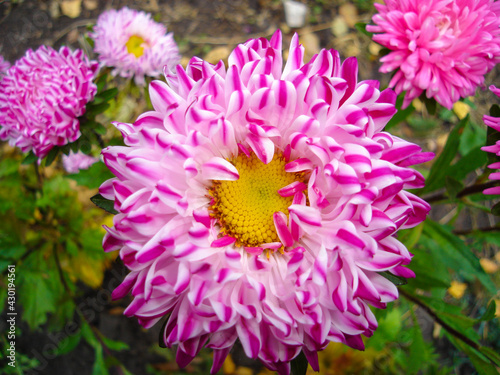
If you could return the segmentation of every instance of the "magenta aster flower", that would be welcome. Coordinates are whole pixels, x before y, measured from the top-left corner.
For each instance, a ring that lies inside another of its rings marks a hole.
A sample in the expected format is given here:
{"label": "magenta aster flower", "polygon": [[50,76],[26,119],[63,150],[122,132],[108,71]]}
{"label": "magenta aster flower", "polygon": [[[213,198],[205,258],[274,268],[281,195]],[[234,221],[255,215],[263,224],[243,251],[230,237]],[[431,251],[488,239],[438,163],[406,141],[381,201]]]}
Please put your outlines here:
{"label": "magenta aster flower", "polygon": [[144,75],[155,77],[159,76],[163,71],[164,65],[171,69],[180,61],[180,57],[177,46],[173,38],[172,33],[166,34],[166,27],[152,20],[151,15],[144,12],[130,9],[125,7],[120,10],[111,9],[101,14],[98,19],[91,36],[95,42],[95,51],[99,56],[99,60],[104,66],[114,67],[113,74],[128,78],[135,76],[135,82],[141,85],[145,84]]}
{"label": "magenta aster flower", "polygon": [[104,148],[104,161],[116,177],[101,185],[101,195],[115,202],[114,228],[108,228],[103,244],[106,251],[118,250],[130,272],[112,296],[119,299],[131,291],[133,299],[124,314],[137,317],[144,327],[150,327],[165,316],[169,317],[162,336],[167,347],[178,345],[177,361],[181,367],[189,363],[204,345],[214,350],[213,374],[218,370],[238,337],[248,357],[260,359],[265,365],[281,374],[289,374],[291,360],[303,350],[313,368],[318,369],[317,352],[333,340],[357,348],[363,347],[361,335],[370,336],[378,325],[369,305],[381,308],[398,297],[397,288],[379,273],[385,271],[405,277],[415,276],[406,267],[412,256],[394,235],[399,229],[413,227],[425,219],[430,205],[403,189],[423,187],[423,177],[408,166],[429,160],[433,155],[421,152],[420,147],[381,131],[395,111],[395,95],[391,90],[379,91],[377,81],[357,81],[357,60],[349,57],[341,64],[337,50],[323,50],[305,65],[303,59],[304,50],[294,35],[286,65],[282,65],[281,34],[278,30],[270,41],[256,38],[236,47],[229,57],[227,70],[221,62],[215,66],[194,57],[185,70],[179,65],[165,83],[153,80],[149,89],[154,111],[143,113],[134,124],[117,123],[127,145]]}
{"label": "magenta aster flower", "polygon": [[3,56],[0,55],[0,78],[5,75],[7,71],[10,67],[10,63],[8,61],[4,60]]}
{"label": "magenta aster flower", "polygon": [[69,173],[77,173],[81,170],[84,170],[89,168],[99,160],[98,158],[87,155],[80,151],[76,153],[72,151],[67,155],[63,155],[62,160],[64,169]]}
{"label": "magenta aster flower", "polygon": [[395,72],[389,86],[395,88],[396,93],[406,92],[403,107],[408,106],[411,101],[425,91],[427,98],[432,98],[445,107],[451,110],[453,103],[463,97],[474,95],[476,87],[484,83],[484,75],[492,69],[500,60],[500,3],[493,0],[386,0],[384,4],[374,4],[379,13],[374,15],[372,19],[375,25],[367,25],[367,31],[375,33],[373,40],[392,51],[381,59],[382,64],[380,71],[384,73]]}
{"label": "magenta aster flower", "polygon": [[28,50],[25,55],[10,68],[0,82],[0,139],[8,140],[11,145],[19,147],[24,152],[31,150],[40,158],[44,158],[54,146],[61,146],[74,141],[81,135],[78,117],[84,114],[86,104],[93,99],[97,89],[92,81],[98,67],[97,62],[89,61],[85,54],[81,50],[71,51],[68,47],[63,47],[58,51],[46,46],[42,46],[35,51]]}
{"label": "magenta aster flower", "polygon": [[[497,131],[500,131],[500,117],[495,117],[487,115],[483,115],[483,119],[486,125]],[[497,141],[496,144],[488,146],[482,147],[482,150],[493,153],[500,157],[500,141]],[[500,194],[500,186],[498,186],[483,190],[484,194],[493,195]],[[491,180],[500,180],[500,172],[494,172],[489,175]],[[500,98],[500,89],[490,85],[490,90]],[[492,169],[500,169],[500,162],[496,162],[487,166]]]}

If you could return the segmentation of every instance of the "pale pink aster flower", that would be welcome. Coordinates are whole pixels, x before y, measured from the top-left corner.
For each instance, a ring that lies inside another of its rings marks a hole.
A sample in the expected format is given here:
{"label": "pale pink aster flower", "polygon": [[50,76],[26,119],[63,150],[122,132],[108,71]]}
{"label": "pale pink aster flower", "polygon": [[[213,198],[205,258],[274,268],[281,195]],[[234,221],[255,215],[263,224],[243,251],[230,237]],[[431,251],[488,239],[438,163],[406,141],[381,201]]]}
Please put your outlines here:
{"label": "pale pink aster flower", "polygon": [[303,350],[313,368],[318,369],[317,353],[333,340],[357,348],[363,348],[362,335],[370,336],[378,325],[369,305],[381,308],[398,297],[398,289],[379,273],[385,271],[408,278],[415,275],[406,267],[412,256],[395,235],[399,229],[413,227],[425,219],[430,205],[404,189],[423,187],[423,176],[408,166],[429,160],[433,154],[422,153],[420,147],[381,131],[395,112],[396,95],[390,90],[379,92],[377,81],[357,81],[357,60],[349,57],[341,64],[337,50],[323,50],[304,65],[304,49],[293,36],[287,62],[283,67],[281,34],[278,30],[270,40],[256,38],[236,47],[229,57],[227,70],[221,61],[215,66],[195,57],[184,70],[179,64],[166,82],[153,81],[149,88],[154,111],[143,113],[134,124],[116,123],[127,145],[104,148],[104,161],[116,177],[104,183],[99,190],[105,198],[112,199],[118,212],[102,243],[106,251],[118,250],[130,273],[112,295],[116,300],[131,292],[134,299],[124,314],[137,317],[146,329],[169,315],[162,337],[167,347],[177,346],[177,362],[181,367],[190,362],[204,345],[214,350],[213,374],[217,372],[237,338],[250,358],[259,358],[266,366],[283,374],[290,373],[290,361]]}
{"label": "pale pink aster flower", "polygon": [[69,173],[77,173],[81,170],[85,170],[89,168],[94,164],[100,160],[98,158],[87,155],[80,151],[76,153],[70,151],[69,155],[63,155],[62,160],[64,169]]}
{"label": "pale pink aster flower", "polygon": [[388,87],[394,87],[397,94],[406,91],[403,107],[408,106],[411,101],[425,92],[427,98],[433,98],[444,107],[451,109],[453,104],[461,98],[474,95],[476,87],[484,84],[484,75],[492,69],[500,60],[500,3],[493,0],[386,0],[384,4],[374,4],[379,13],[374,15],[372,19],[375,25],[367,25],[367,31],[375,33],[373,40],[392,51],[381,59],[382,64],[380,71],[384,73],[395,72]]}
{"label": "pale pink aster flower", "polygon": [[7,71],[10,67],[10,65],[9,61],[5,60],[4,60],[3,56],[0,55],[0,78],[5,75]]}
{"label": "pale pink aster flower", "polygon": [[139,85],[145,85],[144,76],[158,77],[162,72],[164,67],[173,68],[180,60],[178,48],[173,38],[172,32],[168,34],[165,26],[152,20],[150,14],[125,7],[120,10],[111,9],[102,13],[99,17],[91,35],[95,42],[94,50],[99,56],[99,60],[104,66],[114,67],[112,74],[121,76],[126,78],[135,77],[135,82]]}
{"label": "pale pink aster flower", "polygon": [[[495,117],[488,115],[484,115],[483,119],[486,125],[492,128],[497,131],[500,131],[500,117]],[[480,148],[485,151],[493,153],[500,157],[500,141],[498,141],[493,145],[487,146]],[[492,195],[500,194],[500,186],[496,186],[491,188],[485,189],[483,193],[485,194]],[[500,172],[494,172],[489,175],[490,180],[500,180]],[[490,90],[500,98],[500,88],[493,86],[490,86]],[[496,162],[489,165],[488,167],[492,169],[500,169],[500,162]]]}
{"label": "pale pink aster flower", "polygon": [[58,51],[46,46],[42,46],[35,51],[30,50],[10,68],[0,82],[0,139],[8,140],[11,145],[19,147],[24,152],[32,150],[39,159],[43,159],[54,146],[61,146],[74,141],[81,136],[78,117],[84,115],[86,104],[94,98],[97,88],[92,81],[98,67],[97,62],[89,61],[85,54],[81,50],[71,51],[68,47],[63,47]]}

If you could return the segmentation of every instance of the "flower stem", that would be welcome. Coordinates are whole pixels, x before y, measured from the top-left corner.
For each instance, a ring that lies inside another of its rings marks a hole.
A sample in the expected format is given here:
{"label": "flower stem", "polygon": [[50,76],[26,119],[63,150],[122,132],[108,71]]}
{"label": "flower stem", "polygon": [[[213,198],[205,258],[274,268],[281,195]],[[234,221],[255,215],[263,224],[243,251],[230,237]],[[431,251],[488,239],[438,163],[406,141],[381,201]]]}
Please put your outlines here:
{"label": "flower stem", "polygon": [[[456,196],[456,198],[460,198],[477,193],[481,192],[488,188],[494,187],[498,185],[498,181],[490,181],[488,182],[469,186],[460,191]],[[431,203],[438,202],[450,198],[443,192],[439,192],[441,193],[437,193],[422,197],[426,202]]]}

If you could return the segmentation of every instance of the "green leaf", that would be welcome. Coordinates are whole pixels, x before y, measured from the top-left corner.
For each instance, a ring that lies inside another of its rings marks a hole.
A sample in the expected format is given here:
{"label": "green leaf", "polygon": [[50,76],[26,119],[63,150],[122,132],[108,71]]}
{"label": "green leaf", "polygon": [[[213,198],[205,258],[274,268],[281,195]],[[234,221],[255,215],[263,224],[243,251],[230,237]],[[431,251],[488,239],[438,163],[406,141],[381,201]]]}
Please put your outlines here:
{"label": "green leaf", "polygon": [[53,147],[49,152],[45,159],[45,166],[50,166],[53,162],[57,156],[59,152],[59,147]]}
{"label": "green leaf", "polygon": [[394,304],[390,304],[388,307],[388,311],[386,315],[380,318],[377,318],[378,323],[378,327],[373,336],[367,340],[367,346],[371,347],[378,351],[382,350],[390,343],[395,341],[398,337],[400,333],[402,325],[402,314],[400,309],[394,307]]}
{"label": "green leaf", "polygon": [[500,216],[500,202],[496,203],[493,207],[492,206],[491,213],[496,216]]}
{"label": "green leaf", "polygon": [[491,300],[487,307],[485,313],[478,319],[481,321],[489,321],[495,318],[496,310],[496,304],[494,300]]}
{"label": "green leaf", "polygon": [[305,375],[307,371],[308,366],[308,362],[306,356],[301,350],[300,354],[291,361],[291,375]]}
{"label": "green leaf", "polygon": [[110,339],[101,334],[100,337],[105,346],[115,351],[121,351],[129,349],[129,346],[125,343],[124,342]]}
{"label": "green leaf", "polygon": [[109,373],[105,363],[103,353],[103,349],[101,345],[98,345],[95,349],[95,358],[93,367],[92,371],[92,375],[109,375]]}
{"label": "green leaf", "polygon": [[37,161],[38,159],[38,157],[32,152],[34,151],[30,151],[26,157],[25,157],[21,163],[23,165],[32,164],[32,163]]}
{"label": "green leaf", "polygon": [[368,32],[366,29],[367,24],[362,22],[359,22],[354,25],[357,30],[363,34],[371,38],[373,38],[372,37],[374,33]]}
{"label": "green leaf", "polygon": [[467,124],[469,117],[467,116],[456,125],[449,135],[445,146],[441,154],[435,161],[432,166],[424,188],[420,192],[420,194],[428,193],[443,187],[444,183],[444,176],[449,175],[448,170],[457,153],[460,142],[460,135],[465,125]]}
{"label": "green leaf", "polygon": [[392,274],[387,271],[383,271],[385,272],[380,272],[379,274],[390,281],[396,286],[405,285],[408,283],[407,279],[402,277],[398,276]]}
{"label": "green leaf", "polygon": [[98,94],[102,91],[106,84],[108,76],[105,72],[104,74],[103,74],[99,77],[95,83],[96,83],[97,87],[97,92]]}
{"label": "green leaf", "polygon": [[[72,351],[77,347],[81,340],[82,335],[80,329],[78,332],[72,335],[69,335],[64,338],[59,342],[57,350],[57,355],[62,355],[68,353]],[[75,324],[77,323],[72,322]]]}
{"label": "green leaf", "polygon": [[433,98],[427,98],[424,92],[422,94],[419,99],[424,103],[429,114],[434,115],[436,114],[437,108],[437,101]]}
{"label": "green leaf", "polygon": [[498,372],[493,363],[489,362],[481,352],[479,352],[462,341],[448,333],[446,335],[453,345],[466,354],[469,358],[477,371],[479,375],[498,375]]}
{"label": "green leaf", "polygon": [[411,104],[406,108],[405,109],[401,109],[402,104],[404,100],[404,94],[402,94],[397,97],[396,106],[398,109],[397,113],[390,120],[385,127],[385,130],[388,131],[400,123],[407,119],[409,115],[413,113],[415,110],[414,106]]}
{"label": "green leaf", "polygon": [[[477,125],[471,121],[465,126],[461,137],[459,151],[461,155],[466,155],[475,148],[478,148],[484,145],[486,141],[487,133],[486,129],[482,126]],[[484,151],[481,152],[485,153]],[[486,160],[486,154],[485,157]]]}
{"label": "green leaf", "polygon": [[100,103],[96,103],[98,104],[92,103],[88,104],[86,108],[86,113],[90,114],[91,115],[96,115],[105,112],[110,106],[110,104],[106,102],[102,102]]}
{"label": "green leaf", "polygon": [[467,245],[458,237],[451,232],[451,228],[447,226],[441,225],[427,218],[424,225],[424,233],[436,243],[441,251],[441,255],[445,258],[448,266],[464,277],[468,281],[473,282],[477,278],[487,289],[490,293],[494,294],[498,291],[491,279],[484,271],[480,265],[479,260]]}
{"label": "green leaf", "polygon": [[99,93],[97,97],[101,99],[103,103],[104,102],[107,102],[114,98],[118,93],[118,89],[116,88],[112,88]]}
{"label": "green leaf", "polygon": [[68,177],[76,181],[78,185],[85,186],[91,189],[97,188],[105,181],[113,177],[115,177],[106,166],[103,162],[100,161],[93,164],[89,169],[85,170],[81,170],[76,174],[67,175]]}
{"label": "green leaf", "polygon": [[112,214],[116,214],[119,212],[114,209],[114,201],[109,200],[105,198],[100,194],[97,194],[90,198],[93,203],[98,207]]}
{"label": "green leaf", "polygon": [[455,178],[449,175],[445,177],[445,186],[448,194],[450,198],[455,199],[457,195],[464,187],[463,183]]}
{"label": "green leaf", "polygon": [[54,265],[43,258],[43,254],[34,253],[32,256],[28,257],[22,265],[22,277],[18,277],[18,299],[19,303],[23,308],[23,318],[32,330],[47,322],[47,314],[56,312],[60,297],[63,295],[63,289],[57,272]]}
{"label": "green leaf", "polygon": [[413,321],[414,325],[412,329],[412,340],[409,348],[408,365],[407,369],[410,371],[410,374],[414,374],[418,373],[423,364],[427,361],[428,354],[425,345],[420,327],[416,318],[414,317]]}

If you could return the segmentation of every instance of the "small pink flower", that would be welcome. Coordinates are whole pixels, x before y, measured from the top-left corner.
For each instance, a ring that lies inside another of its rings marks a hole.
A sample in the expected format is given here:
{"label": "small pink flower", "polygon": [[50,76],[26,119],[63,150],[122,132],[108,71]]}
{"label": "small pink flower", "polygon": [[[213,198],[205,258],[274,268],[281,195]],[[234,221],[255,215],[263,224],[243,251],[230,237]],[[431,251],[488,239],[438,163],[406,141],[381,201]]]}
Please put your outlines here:
{"label": "small pink flower", "polygon": [[314,369],[318,370],[317,352],[333,340],[357,348],[363,348],[361,335],[370,336],[378,325],[369,305],[381,308],[398,297],[398,289],[379,273],[386,271],[405,277],[415,276],[407,267],[412,256],[396,236],[397,230],[412,227],[425,220],[430,205],[406,190],[424,186],[423,175],[408,167],[432,159],[432,154],[422,153],[420,147],[382,131],[395,112],[396,95],[390,90],[379,92],[377,81],[357,81],[357,59],[349,58],[342,63],[336,50],[323,50],[304,65],[304,49],[294,35],[286,64],[282,63],[282,39],[279,31],[270,39],[253,39],[236,47],[229,57],[227,69],[221,61],[215,66],[195,57],[184,70],[179,64],[166,82],[152,81],[149,94],[155,111],[143,113],[134,124],[117,123],[126,144],[103,149],[104,162],[116,177],[104,183],[99,190],[104,197],[115,201],[114,227],[108,229],[102,245],[106,251],[118,250],[130,272],[112,296],[119,299],[131,291],[133,299],[124,314],[135,317],[147,328],[168,317],[162,337],[167,347],[177,346],[177,363],[185,367],[205,344],[214,350],[213,374],[217,372],[237,338],[250,358],[259,358],[266,366],[283,374],[290,374],[290,361],[303,351]]}
{"label": "small pink flower", "polygon": [[9,68],[10,68],[10,63],[6,60],[4,60],[3,56],[0,55],[0,78],[4,76]]}
{"label": "small pink flower", "polygon": [[[483,115],[483,119],[486,125],[497,131],[500,131],[500,117],[495,117],[487,115]],[[483,152],[484,151],[493,153],[500,157],[500,141],[497,141],[496,144],[488,146],[482,147]],[[485,194],[492,195],[500,194],[500,186],[496,186],[488,189],[485,189],[483,193]],[[495,172],[490,174],[489,178],[492,180],[500,180],[500,172]],[[490,90],[500,98],[500,89],[490,85]],[[492,169],[500,169],[500,161],[492,164],[491,163],[488,167]]]}
{"label": "small pink flower", "polygon": [[133,10],[125,7],[120,10],[111,9],[101,14],[98,19],[91,36],[95,42],[95,51],[99,56],[99,60],[104,66],[114,67],[112,73],[126,78],[135,77],[135,82],[140,85],[145,85],[144,76],[158,77],[163,71],[164,65],[171,69],[180,61],[180,57],[177,46],[173,38],[172,33],[166,34],[166,26],[153,21],[150,14],[140,11]]}
{"label": "small pink flower", "polygon": [[62,160],[64,169],[69,173],[77,173],[81,170],[84,170],[89,168],[95,163],[100,160],[98,158],[87,155],[80,151],[74,154],[72,150],[68,155],[63,155]]}
{"label": "small pink flower", "polygon": [[380,71],[384,73],[396,72],[388,85],[395,88],[396,93],[406,92],[403,107],[408,106],[411,101],[425,91],[427,98],[432,98],[445,107],[451,110],[453,103],[461,98],[473,95],[477,86],[484,85],[484,75],[492,69],[500,60],[500,3],[493,0],[386,0],[384,4],[374,4],[379,13],[374,15],[372,19],[375,25],[367,25],[367,31],[375,33],[373,40],[392,51],[381,59],[382,64]]}
{"label": "small pink flower", "polygon": [[40,159],[44,158],[54,146],[61,146],[74,141],[81,135],[78,117],[84,115],[86,104],[93,99],[97,89],[96,85],[92,82],[98,67],[97,62],[89,61],[85,54],[81,50],[71,51],[68,47],[63,47],[58,51],[46,46],[42,46],[35,51],[28,50],[25,55],[10,68],[0,82],[0,139],[8,140],[11,145],[19,147],[24,152],[32,150]]}

